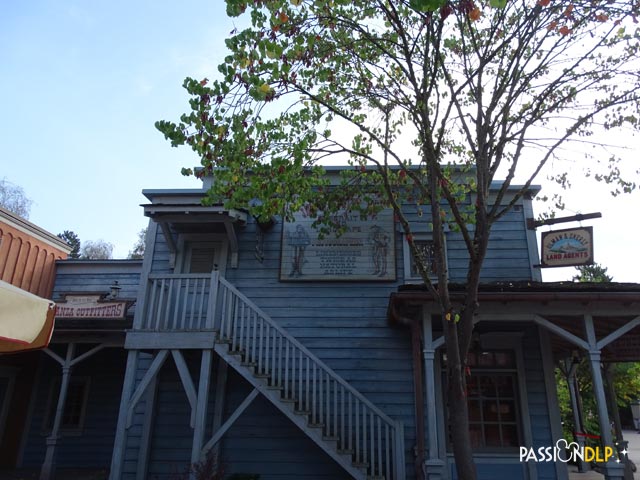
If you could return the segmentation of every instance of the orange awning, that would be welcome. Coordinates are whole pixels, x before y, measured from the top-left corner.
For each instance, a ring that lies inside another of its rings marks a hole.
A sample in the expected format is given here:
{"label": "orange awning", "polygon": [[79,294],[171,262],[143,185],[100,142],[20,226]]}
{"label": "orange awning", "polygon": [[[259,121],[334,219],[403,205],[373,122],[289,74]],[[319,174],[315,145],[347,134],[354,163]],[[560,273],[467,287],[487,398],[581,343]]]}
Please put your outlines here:
{"label": "orange awning", "polygon": [[18,352],[46,347],[49,343],[53,329],[55,314],[55,304],[51,301],[37,296],[0,280],[0,353],[7,353]]}

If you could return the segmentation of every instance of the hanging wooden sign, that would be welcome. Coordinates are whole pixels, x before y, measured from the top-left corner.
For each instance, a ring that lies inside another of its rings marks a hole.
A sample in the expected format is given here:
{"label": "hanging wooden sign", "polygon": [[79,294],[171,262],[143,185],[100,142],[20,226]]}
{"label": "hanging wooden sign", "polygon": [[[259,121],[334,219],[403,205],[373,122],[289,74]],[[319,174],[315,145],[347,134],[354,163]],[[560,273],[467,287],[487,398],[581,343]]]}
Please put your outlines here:
{"label": "hanging wooden sign", "polygon": [[541,266],[546,268],[553,267],[581,266],[594,263],[593,246],[593,231],[592,227],[581,227],[575,228],[544,232],[542,233],[541,242],[542,246],[541,259]]}

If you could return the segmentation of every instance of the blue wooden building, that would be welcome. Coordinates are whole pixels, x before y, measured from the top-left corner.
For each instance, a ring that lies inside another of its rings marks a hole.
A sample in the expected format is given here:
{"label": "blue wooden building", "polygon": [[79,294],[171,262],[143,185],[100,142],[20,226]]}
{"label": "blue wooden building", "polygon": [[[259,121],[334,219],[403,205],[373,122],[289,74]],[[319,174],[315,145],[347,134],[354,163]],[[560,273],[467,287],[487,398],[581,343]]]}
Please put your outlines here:
{"label": "blue wooden building", "polygon": [[[58,474],[69,478],[154,479],[188,478],[189,467],[214,459],[226,478],[294,479],[456,479],[456,474],[447,433],[443,341],[438,304],[419,283],[406,242],[391,214],[364,221],[346,217],[348,234],[339,238],[318,238],[302,212],[295,224],[277,220],[265,226],[243,212],[200,204],[204,190],[190,190],[145,190],[144,214],[150,218],[144,261],[58,261],[53,300],[71,302],[92,294],[101,295],[99,305],[126,304],[120,316],[66,317],[59,317],[50,350],[0,359],[0,366],[28,360],[36,371],[32,390],[25,400],[24,427],[15,456],[4,463],[9,469],[39,469],[43,480]],[[567,479],[566,463],[522,461],[519,448],[553,446],[562,436],[554,376],[555,362],[581,350],[595,363],[623,359],[621,342],[637,335],[640,318],[640,286],[616,285],[605,288],[541,283],[535,231],[527,227],[536,188],[495,224],[484,269],[480,311],[468,368],[471,433],[480,479]],[[454,297],[466,274],[466,250],[458,233],[447,232],[447,264]],[[416,239],[428,255],[430,244],[428,216],[412,215]],[[620,468],[611,460],[606,478],[621,478]],[[608,426],[607,409],[602,406],[603,423]]]}

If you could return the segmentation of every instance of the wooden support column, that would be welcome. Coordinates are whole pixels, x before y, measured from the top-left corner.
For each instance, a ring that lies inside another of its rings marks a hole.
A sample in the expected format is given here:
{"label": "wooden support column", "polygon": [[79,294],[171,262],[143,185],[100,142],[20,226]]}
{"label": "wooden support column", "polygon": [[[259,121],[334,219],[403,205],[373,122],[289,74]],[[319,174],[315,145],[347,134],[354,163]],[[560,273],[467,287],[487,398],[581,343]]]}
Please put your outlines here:
{"label": "wooden support column", "polygon": [[212,350],[206,348],[202,353],[199,382],[196,406],[194,433],[192,446],[191,463],[194,464],[200,461],[203,448],[205,432],[208,401],[212,361]]}
{"label": "wooden support column", "polygon": [[620,452],[627,450],[628,444],[624,439],[617,401],[617,397],[614,382],[613,368],[615,364],[609,363],[603,366],[606,389],[606,395],[608,404],[613,420],[616,441],[615,445],[618,453],[619,458],[625,465],[624,475],[625,480],[634,480],[634,473],[628,456]]}
{"label": "wooden support column", "polygon": [[424,343],[423,352],[424,364],[425,394],[427,425],[428,458],[425,463],[426,474],[424,478],[432,480],[438,480],[444,477],[445,462],[439,455],[440,449],[438,443],[438,391],[436,388],[437,382],[436,377],[438,373],[435,360],[436,354],[436,347],[433,340],[432,321],[432,315],[425,311],[423,313],[423,335]]}
{"label": "wooden support column", "polygon": [[126,427],[129,401],[133,393],[135,386],[137,365],[138,363],[138,350],[129,350],[122,392],[115,438],[109,480],[120,480],[124,458],[124,453],[126,445]]}
{"label": "wooden support column", "polygon": [[[217,433],[221,427],[224,410],[224,406],[226,395],[226,388],[228,372],[228,364],[220,357],[218,357],[218,363],[216,375],[215,399],[214,404],[213,421],[212,430],[213,434]],[[212,455],[219,460],[220,457],[220,443],[216,442],[212,449]]]}
{"label": "wooden support column", "polygon": [[[601,353],[598,347],[592,315],[584,315],[585,328],[589,345],[589,350],[588,352],[592,376],[593,388],[596,401],[601,438],[601,443],[603,447],[614,447],[609,416],[607,408],[604,385],[601,368]],[[624,465],[610,460],[604,467],[605,480],[624,480]]]}
{"label": "wooden support column", "polygon": [[[567,383],[574,422],[574,427],[577,434],[585,434],[582,421],[582,414],[578,398],[579,393],[576,387],[576,372],[578,364],[572,362],[572,359],[564,359],[562,371],[565,376]],[[579,473],[583,473],[589,470],[589,468],[582,458],[578,457],[577,461]],[[585,445],[585,437],[580,435],[576,435],[576,440],[581,450]]]}
{"label": "wooden support column", "polygon": [[[66,357],[62,364],[62,376],[59,395],[53,424],[50,435],[46,438],[46,450],[45,457],[40,474],[40,480],[49,480],[54,477],[55,463],[55,453],[59,438],[59,433],[67,395],[72,366],[72,362],[75,350],[75,343],[69,343],[67,347]],[[59,358],[54,354],[53,358],[60,362]]]}

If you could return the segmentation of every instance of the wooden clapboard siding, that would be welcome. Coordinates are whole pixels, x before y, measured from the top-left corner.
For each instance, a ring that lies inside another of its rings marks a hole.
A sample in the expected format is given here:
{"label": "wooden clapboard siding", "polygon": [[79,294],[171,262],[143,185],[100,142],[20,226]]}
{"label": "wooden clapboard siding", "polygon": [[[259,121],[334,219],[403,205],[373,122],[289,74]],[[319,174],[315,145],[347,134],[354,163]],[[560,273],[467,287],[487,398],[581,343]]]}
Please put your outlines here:
{"label": "wooden clapboard siding", "polygon": [[68,260],[57,261],[55,282],[53,293],[54,300],[58,300],[66,293],[98,293],[109,294],[111,285],[116,281],[121,288],[119,297],[125,299],[135,299],[140,285],[140,274],[143,260]]}
{"label": "wooden clapboard siding", "polygon": [[[126,360],[126,352],[118,348],[108,348],[80,363],[73,369],[72,376],[88,377],[90,382],[85,416],[82,431],[65,435],[64,430],[56,451],[56,462],[60,468],[108,468],[110,464],[121,392]],[[40,381],[33,390],[35,397],[34,409],[30,422],[22,466],[26,468],[38,468],[43,463],[46,447],[45,441],[47,433],[43,428],[49,405],[51,388],[52,383],[56,382],[61,374],[59,365],[46,355],[41,353],[42,372],[39,377]],[[57,402],[57,390],[53,396],[52,401]],[[61,349],[58,353],[64,355]]]}
{"label": "wooden clapboard siding", "polygon": [[[258,396],[227,433],[222,444],[221,457],[228,473],[260,474],[260,480],[292,479],[350,479],[349,475],[296,427],[281,413],[263,397]],[[225,417],[231,414],[252,389],[236,372],[230,372],[227,386],[229,393],[225,407]]]}
{"label": "wooden clapboard siding", "polygon": [[[387,324],[386,312],[389,294],[404,283],[403,235],[398,231],[395,238],[396,282],[280,282],[281,222],[265,234],[262,245],[263,261],[256,259],[256,225],[251,221],[245,227],[237,228],[239,247],[238,269],[227,263],[225,277],[284,328],[387,414],[405,424],[407,478],[414,478],[413,447],[415,443],[414,410],[411,351],[408,329],[392,328]],[[260,395],[228,432],[222,440],[222,460],[229,473],[259,473],[262,478],[346,478],[344,471]],[[193,430],[189,426],[189,405],[172,361],[168,359],[159,377],[156,413],[152,430],[149,478],[165,478],[184,471],[189,462]],[[506,215],[494,226],[483,274],[483,281],[531,279],[531,263],[538,260],[530,259],[523,210],[519,209]],[[447,245],[450,279],[454,282],[465,282],[468,257],[465,245],[459,232],[447,232]],[[123,478],[135,478],[143,415],[134,417],[134,426],[128,430]],[[236,372],[230,371],[224,416],[230,415],[252,389]],[[161,229],[157,229],[151,267],[151,273],[172,273],[171,254]],[[532,402],[529,414],[541,425],[548,421],[537,402],[544,399],[544,383],[532,376]],[[420,224],[418,231],[428,232],[428,216],[419,217],[413,213],[412,220]],[[513,472],[514,465],[497,464],[490,473]],[[198,370],[197,359],[192,356],[187,359],[195,380]],[[210,419],[212,414],[215,383],[215,377],[211,383]],[[144,373],[148,363],[138,367],[138,381]],[[544,428],[535,429],[536,438],[544,438]],[[543,396],[538,399],[536,388],[542,388]]]}
{"label": "wooden clapboard siding", "polygon": [[42,297],[50,298],[54,277],[55,261],[66,258],[70,249],[64,242],[57,237],[7,210],[0,208],[0,280]]}

